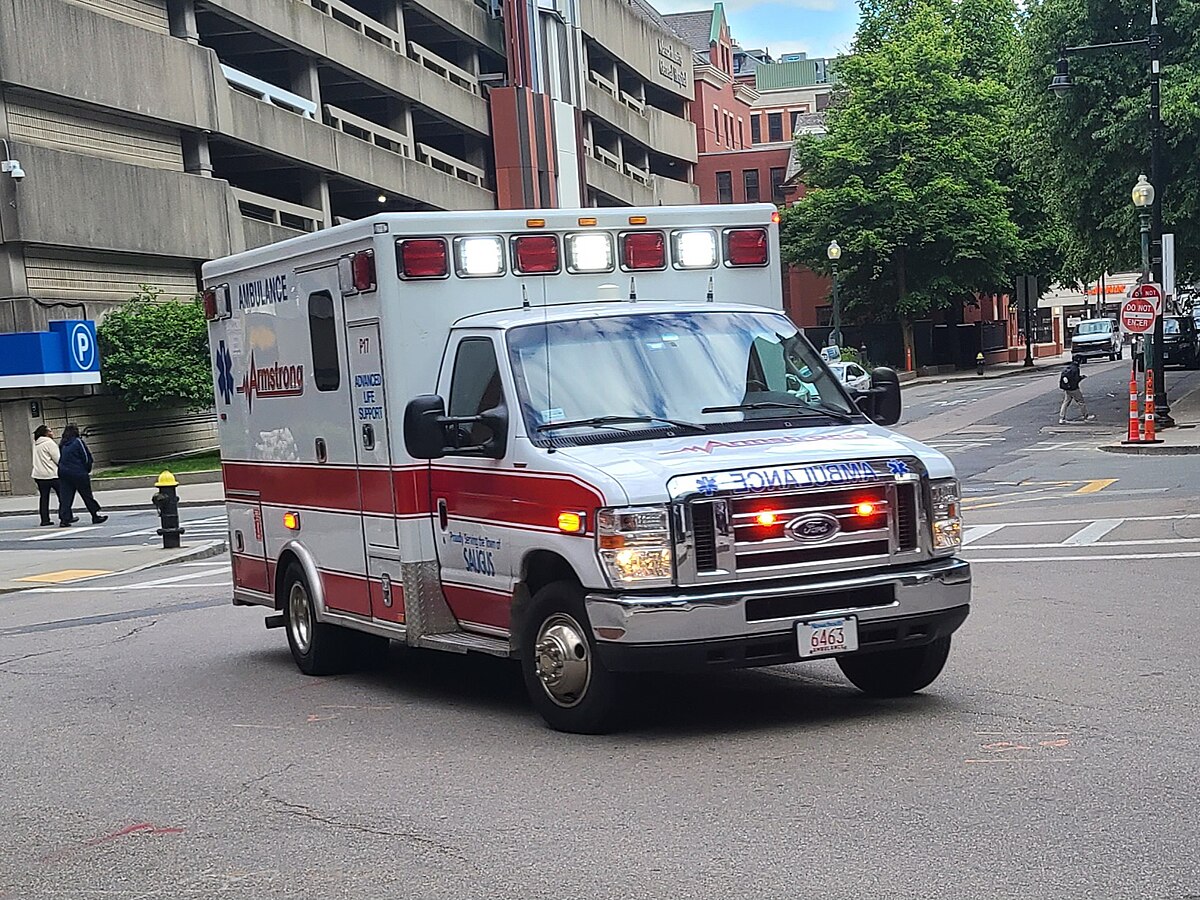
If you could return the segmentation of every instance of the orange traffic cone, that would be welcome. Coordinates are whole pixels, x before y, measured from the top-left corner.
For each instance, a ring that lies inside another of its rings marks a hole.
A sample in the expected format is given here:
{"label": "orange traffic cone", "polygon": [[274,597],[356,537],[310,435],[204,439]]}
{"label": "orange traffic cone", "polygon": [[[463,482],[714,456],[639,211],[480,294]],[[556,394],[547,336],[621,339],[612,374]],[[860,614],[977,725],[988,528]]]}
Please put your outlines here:
{"label": "orange traffic cone", "polygon": [[1127,443],[1138,443],[1140,439],[1139,395],[1136,374],[1136,368],[1132,368],[1129,386],[1129,418]]}

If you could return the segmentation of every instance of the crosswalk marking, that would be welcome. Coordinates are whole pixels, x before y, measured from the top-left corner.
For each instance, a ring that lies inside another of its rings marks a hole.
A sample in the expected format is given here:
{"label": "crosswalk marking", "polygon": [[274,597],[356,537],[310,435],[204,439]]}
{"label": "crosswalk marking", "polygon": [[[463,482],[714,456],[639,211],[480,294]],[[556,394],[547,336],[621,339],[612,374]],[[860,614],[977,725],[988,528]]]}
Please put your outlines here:
{"label": "crosswalk marking", "polygon": [[1122,523],[1123,519],[1106,519],[1093,522],[1081,528],[1074,534],[1062,542],[1062,546],[1084,546],[1094,544]]}
{"label": "crosswalk marking", "polygon": [[962,542],[964,547],[1005,527],[1003,524],[994,524],[992,525],[986,525],[972,526],[965,529]]}
{"label": "crosswalk marking", "polygon": [[30,537],[23,538],[22,542],[41,541],[77,536],[83,533],[95,530],[101,526],[96,525],[90,526],[75,526],[68,528],[60,528],[55,531]]}

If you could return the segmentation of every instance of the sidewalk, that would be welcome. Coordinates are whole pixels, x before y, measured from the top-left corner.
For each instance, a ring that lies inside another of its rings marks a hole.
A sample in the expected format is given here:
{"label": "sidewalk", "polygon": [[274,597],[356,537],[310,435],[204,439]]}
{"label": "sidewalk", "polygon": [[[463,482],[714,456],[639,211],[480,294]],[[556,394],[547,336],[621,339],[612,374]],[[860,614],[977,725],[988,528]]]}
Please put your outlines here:
{"label": "sidewalk", "polygon": [[40,587],[81,585],[91,579],[113,574],[127,574],[155,567],[216,556],[227,551],[227,541],[207,541],[183,546],[176,550],[165,550],[160,547],[98,547],[59,549],[37,549],[0,553],[0,595]]}
{"label": "sidewalk", "polygon": [[909,373],[901,373],[901,381],[905,384],[929,384],[962,381],[979,381],[1013,376],[1025,373],[1036,373],[1065,366],[1070,360],[1071,356],[1068,351],[1056,356],[1036,359],[1033,366],[1026,367],[1023,360],[1015,363],[1005,363],[986,366],[983,375],[979,375],[973,370],[966,370],[950,373],[908,376]]}
{"label": "sidewalk", "polygon": [[1178,399],[1171,405],[1171,416],[1176,421],[1176,426],[1157,433],[1162,442],[1157,444],[1124,444],[1119,441],[1101,446],[1101,450],[1113,453],[1145,455],[1189,455],[1200,454],[1200,387]]}
{"label": "sidewalk", "polygon": [[[125,510],[154,509],[150,499],[156,490],[154,486],[155,476],[145,476],[146,486],[142,488],[104,489],[102,481],[93,481],[94,495],[103,510]],[[192,505],[222,503],[224,499],[224,487],[222,482],[197,484],[181,484],[178,489],[181,507]],[[38,497],[34,496],[0,496],[0,516],[12,516],[19,515],[36,516]]]}

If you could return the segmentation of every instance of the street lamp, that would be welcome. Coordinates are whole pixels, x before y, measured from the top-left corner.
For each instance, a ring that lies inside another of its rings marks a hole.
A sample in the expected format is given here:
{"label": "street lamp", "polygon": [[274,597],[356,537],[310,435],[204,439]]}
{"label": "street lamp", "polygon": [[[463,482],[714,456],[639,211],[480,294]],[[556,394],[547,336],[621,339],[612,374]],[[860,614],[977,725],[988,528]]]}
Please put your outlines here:
{"label": "street lamp", "polygon": [[[1155,188],[1144,175],[1139,175],[1136,183],[1131,192],[1132,200],[1139,216],[1142,271],[1141,283],[1148,283],[1151,279],[1151,263],[1150,254],[1152,210],[1155,198]],[[1154,368],[1156,383],[1159,376],[1154,363],[1153,350],[1150,342],[1143,337],[1144,364],[1148,370]]]}
{"label": "street lamp", "polygon": [[[1162,257],[1162,209],[1164,181],[1163,144],[1160,114],[1160,80],[1163,37],[1160,31],[1156,0],[1151,0],[1151,13],[1148,37],[1143,39],[1064,48],[1060,50],[1055,74],[1048,88],[1057,96],[1065,97],[1075,85],[1069,71],[1069,56],[1117,48],[1144,47],[1149,51],[1149,85],[1150,89],[1149,120],[1151,134],[1150,175],[1145,187],[1149,189],[1147,205],[1149,212],[1149,266],[1144,280],[1149,282],[1151,270],[1154,282],[1163,283]],[[1154,327],[1151,354],[1154,373],[1155,412],[1156,425],[1160,430],[1174,425],[1166,393],[1162,362],[1163,340],[1162,316],[1158,316]]]}
{"label": "street lamp", "polygon": [[827,258],[831,261],[832,277],[832,314],[830,338],[830,346],[841,347],[842,343],[840,307],[839,297],[837,264],[842,254],[841,247],[834,238],[827,247]]}

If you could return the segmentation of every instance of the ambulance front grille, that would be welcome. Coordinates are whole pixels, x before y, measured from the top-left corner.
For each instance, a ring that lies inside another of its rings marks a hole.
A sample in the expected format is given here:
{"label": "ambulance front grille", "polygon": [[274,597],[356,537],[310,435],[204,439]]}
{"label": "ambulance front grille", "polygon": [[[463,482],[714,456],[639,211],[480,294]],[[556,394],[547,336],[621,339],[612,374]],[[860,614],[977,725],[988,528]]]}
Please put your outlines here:
{"label": "ambulance front grille", "polygon": [[690,565],[681,573],[685,582],[690,574],[702,580],[714,580],[719,576],[760,578],[888,564],[900,554],[909,559],[921,553],[919,483],[916,479],[852,487],[785,493],[704,497],[690,500],[687,520],[690,524]]}

